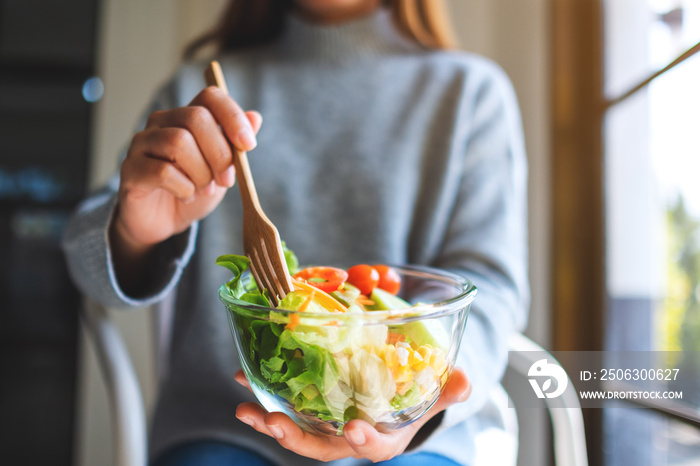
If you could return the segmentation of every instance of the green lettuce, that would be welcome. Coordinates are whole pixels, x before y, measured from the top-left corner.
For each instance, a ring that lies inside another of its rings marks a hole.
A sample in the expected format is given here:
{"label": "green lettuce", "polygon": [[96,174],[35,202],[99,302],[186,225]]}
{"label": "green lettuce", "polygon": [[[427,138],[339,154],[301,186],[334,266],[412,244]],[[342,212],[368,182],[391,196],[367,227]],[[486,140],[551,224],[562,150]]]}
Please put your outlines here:
{"label": "green lettuce", "polygon": [[216,264],[228,269],[233,273],[234,277],[228,282],[226,284],[227,289],[232,296],[237,298],[244,294],[246,290],[242,287],[241,279],[243,272],[249,268],[250,264],[250,260],[244,256],[230,254],[219,256],[216,260]]}
{"label": "green lettuce", "polygon": [[397,394],[392,398],[391,403],[392,407],[397,411],[401,411],[405,409],[416,405],[421,401],[421,397],[420,390],[418,384],[415,383],[402,395]]}
{"label": "green lettuce", "polygon": [[[308,300],[309,292],[292,291],[281,300],[275,310],[262,310],[259,317],[232,311],[232,319],[240,336],[241,350],[247,361],[251,382],[260,388],[285,399],[297,412],[342,424],[351,419],[359,418],[378,423],[394,410],[400,411],[419,403],[422,397],[418,383],[414,383],[403,395],[396,394],[397,387],[390,369],[380,355],[388,337],[389,327],[383,324],[365,325],[319,325],[319,314],[330,312],[315,301],[308,303],[293,327],[286,325],[290,322],[288,311],[296,311]],[[269,294],[252,280],[244,284],[241,276],[250,266],[250,261],[245,256],[226,255],[218,257],[216,263],[230,270],[234,276],[225,286],[235,303],[271,308]],[[365,311],[353,303],[360,291],[346,283],[344,289],[334,292],[335,297],[350,306],[345,317],[349,322],[357,312],[358,316]],[[420,322],[405,324],[402,329],[409,341],[422,342],[437,332]],[[376,310],[400,308],[411,306],[394,296],[376,291],[372,296]],[[299,269],[297,257],[283,244],[287,265],[292,275]]]}
{"label": "green lettuce", "polygon": [[299,262],[297,257],[293,251],[287,247],[285,241],[281,241],[285,259],[289,273],[292,275],[296,274],[299,270]]}
{"label": "green lettuce", "polygon": [[332,353],[321,346],[304,341],[303,334],[286,329],[283,324],[257,319],[238,319],[240,323],[247,322],[247,328],[239,328],[248,338],[250,349],[249,357],[253,363],[259,386],[286,399],[297,411],[314,415],[325,420],[343,420],[343,411],[328,405],[326,396],[338,383],[338,369]]}
{"label": "green lettuce", "polygon": [[[328,342],[326,336],[285,329],[287,316],[280,312],[270,312],[269,320],[255,318],[234,314],[234,321],[242,335],[243,348],[247,348],[249,360],[253,363],[252,371],[258,386],[284,398],[299,412],[310,414],[325,420],[344,421],[346,406],[331,402],[337,398],[338,370],[333,354],[322,345]],[[250,266],[248,257],[236,255],[224,255],[217,258],[216,263],[230,270],[235,275],[226,285],[229,294],[237,301],[248,304],[270,307],[270,301],[266,289],[261,293],[259,288],[252,280],[250,286],[244,287],[241,279],[242,275]],[[280,304],[279,309],[296,310],[306,300],[292,292]],[[292,274],[298,271],[298,260],[292,251],[283,243],[287,265]],[[347,393],[343,398],[348,405]]]}

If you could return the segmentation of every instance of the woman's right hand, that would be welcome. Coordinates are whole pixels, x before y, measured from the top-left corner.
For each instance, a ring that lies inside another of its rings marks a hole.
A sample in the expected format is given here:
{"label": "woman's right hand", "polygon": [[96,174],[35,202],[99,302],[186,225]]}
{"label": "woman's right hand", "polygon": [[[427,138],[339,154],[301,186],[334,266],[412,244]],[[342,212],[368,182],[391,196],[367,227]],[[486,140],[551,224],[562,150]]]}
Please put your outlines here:
{"label": "woman's right hand", "polygon": [[119,269],[130,269],[157,244],[187,229],[192,223],[205,217],[221,202],[226,191],[235,181],[231,144],[245,152],[256,147],[256,135],[263,118],[256,112],[244,112],[228,94],[215,87],[208,87],[199,93],[187,107],[155,112],[150,116],[145,128],[134,136],[121,169],[117,209],[111,226],[110,235],[115,261],[122,263],[114,265]]}

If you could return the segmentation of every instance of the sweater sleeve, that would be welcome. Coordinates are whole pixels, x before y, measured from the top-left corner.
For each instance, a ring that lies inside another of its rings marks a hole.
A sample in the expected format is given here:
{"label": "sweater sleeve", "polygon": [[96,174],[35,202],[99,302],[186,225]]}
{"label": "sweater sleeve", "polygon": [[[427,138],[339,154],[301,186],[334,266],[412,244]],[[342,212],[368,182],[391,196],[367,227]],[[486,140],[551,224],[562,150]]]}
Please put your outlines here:
{"label": "sweater sleeve", "polygon": [[527,274],[527,170],[520,117],[516,97],[509,80],[497,66],[486,62],[485,73],[462,112],[460,126],[465,127],[462,138],[464,151],[461,178],[454,207],[443,244],[435,265],[462,275],[472,280],[479,290],[471,308],[456,365],[464,369],[473,387],[469,400],[452,406],[445,412],[438,431],[448,428],[474,414],[484,407],[494,386],[501,380],[507,363],[508,342],[511,336],[525,327],[529,304],[529,290]]}
{"label": "sweater sleeve", "polygon": [[[66,256],[69,272],[78,289],[86,296],[108,307],[119,308],[150,305],[160,300],[168,294],[176,284],[193,253],[198,226],[196,222],[183,233],[170,238],[159,245],[153,259],[159,263],[153,268],[160,273],[149,277],[149,283],[144,287],[145,293],[140,296],[128,296],[121,288],[116,277],[108,233],[117,203],[119,178],[116,174],[102,190],[84,200],[74,212],[64,233],[61,245]],[[159,109],[170,108],[174,106],[172,85],[167,85],[157,95],[145,115]],[[144,127],[146,118],[144,116],[138,128]]]}

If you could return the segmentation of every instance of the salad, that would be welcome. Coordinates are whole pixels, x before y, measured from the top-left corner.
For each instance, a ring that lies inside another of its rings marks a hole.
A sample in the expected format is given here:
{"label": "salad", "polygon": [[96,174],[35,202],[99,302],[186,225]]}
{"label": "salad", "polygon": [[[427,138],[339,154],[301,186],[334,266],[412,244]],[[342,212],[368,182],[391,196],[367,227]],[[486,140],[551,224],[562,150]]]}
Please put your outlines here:
{"label": "salad", "polygon": [[[343,424],[352,419],[363,419],[374,425],[380,423],[391,425],[405,412],[410,414],[414,408],[427,409],[437,398],[449,375],[449,365],[446,358],[451,337],[439,321],[432,319],[385,323],[380,319],[368,323],[356,317],[378,311],[409,309],[412,305],[397,295],[401,288],[401,277],[394,268],[384,265],[358,264],[346,270],[333,267],[311,267],[299,269],[297,258],[285,247],[287,263],[293,278],[294,289],[273,308],[267,290],[261,291],[252,279],[244,280],[243,275],[251,263],[245,256],[225,255],[217,258],[217,264],[228,268],[235,276],[221,289],[233,306],[227,306],[246,374],[257,389],[282,399],[286,409],[293,410],[295,415],[331,422],[341,433]],[[237,312],[236,305],[249,310],[253,306],[261,306],[261,313]]]}

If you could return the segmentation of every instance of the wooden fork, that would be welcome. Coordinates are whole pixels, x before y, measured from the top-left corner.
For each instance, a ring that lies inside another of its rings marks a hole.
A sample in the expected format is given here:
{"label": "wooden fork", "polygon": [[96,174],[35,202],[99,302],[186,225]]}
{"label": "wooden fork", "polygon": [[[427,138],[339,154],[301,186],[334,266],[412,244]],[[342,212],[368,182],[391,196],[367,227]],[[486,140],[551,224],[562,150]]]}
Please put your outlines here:
{"label": "wooden fork", "polygon": [[[238,150],[231,143],[231,148],[234,154],[233,161],[243,206],[243,243],[244,252],[251,262],[251,271],[258,285],[268,290],[275,305],[293,289],[292,281],[285,259],[278,230],[265,214],[261,208],[250,169],[246,152]],[[208,86],[216,86],[228,93],[227,88],[220,65],[217,61],[212,61],[204,74]]]}

